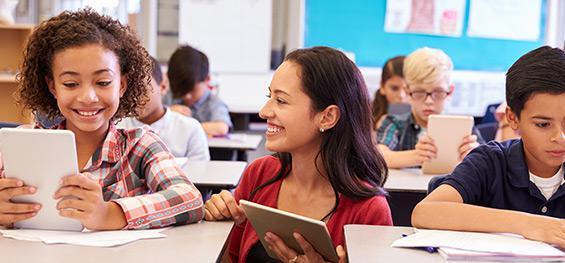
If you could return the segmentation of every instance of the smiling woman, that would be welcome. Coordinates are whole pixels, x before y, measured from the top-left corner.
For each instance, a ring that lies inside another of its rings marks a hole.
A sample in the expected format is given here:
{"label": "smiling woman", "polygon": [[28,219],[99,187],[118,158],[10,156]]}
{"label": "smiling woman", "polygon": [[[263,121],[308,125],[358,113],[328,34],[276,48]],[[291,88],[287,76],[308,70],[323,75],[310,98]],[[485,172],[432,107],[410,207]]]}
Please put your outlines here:
{"label": "smiling woman", "polygon": [[[389,208],[382,187],[387,175],[387,169],[382,156],[376,149],[371,130],[372,125],[369,99],[363,78],[354,63],[341,52],[327,47],[316,47],[292,51],[275,72],[269,87],[269,99],[260,111],[260,116],[267,120],[266,148],[277,153],[254,161],[247,169],[234,195],[226,191],[212,197],[206,204],[206,220],[234,219],[237,224],[230,237],[229,252],[233,262],[273,262],[258,239],[256,233],[238,204],[238,200],[247,200],[322,221],[326,223],[341,263],[346,260],[343,227],[347,224],[391,225],[392,221]],[[265,239],[278,258],[284,262],[319,262],[324,260],[298,232],[294,237],[304,250],[304,255],[288,247],[275,233],[266,233]]]}

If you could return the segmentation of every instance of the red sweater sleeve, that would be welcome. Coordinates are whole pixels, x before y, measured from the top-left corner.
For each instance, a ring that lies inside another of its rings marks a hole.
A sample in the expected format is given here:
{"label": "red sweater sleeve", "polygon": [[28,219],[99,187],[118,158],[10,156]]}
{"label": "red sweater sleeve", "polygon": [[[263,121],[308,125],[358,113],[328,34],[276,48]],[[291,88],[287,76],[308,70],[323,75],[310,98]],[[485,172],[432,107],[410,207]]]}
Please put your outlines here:
{"label": "red sweater sleeve", "polygon": [[[257,196],[250,200],[250,195],[253,190],[273,177],[277,173],[280,168],[280,163],[278,159],[272,156],[266,156],[252,162],[245,171],[241,180],[234,193],[234,196],[237,202],[242,199],[262,203],[257,200]],[[238,225],[235,225],[231,232],[229,239],[229,254],[231,262],[238,262],[241,253],[243,238],[249,239],[250,229],[246,231],[246,227],[251,228],[247,220]],[[248,249],[248,244],[244,244],[244,249]]]}

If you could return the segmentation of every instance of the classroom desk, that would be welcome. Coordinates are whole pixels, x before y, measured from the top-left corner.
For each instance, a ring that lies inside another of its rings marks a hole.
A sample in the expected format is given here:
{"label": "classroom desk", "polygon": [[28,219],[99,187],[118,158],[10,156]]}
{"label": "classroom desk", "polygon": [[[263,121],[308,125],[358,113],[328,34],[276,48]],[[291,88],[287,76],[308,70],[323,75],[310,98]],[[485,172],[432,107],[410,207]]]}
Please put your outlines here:
{"label": "classroom desk", "polygon": [[197,186],[210,187],[226,189],[234,188],[238,183],[241,176],[247,165],[247,162],[235,161],[188,161],[181,166],[181,167],[192,183],[193,183]]}
{"label": "classroom desk", "polygon": [[[424,263],[447,262],[442,256],[437,253],[429,253],[423,250],[404,248],[394,248],[390,245],[403,234],[409,234],[413,233],[413,228],[409,227],[374,226],[366,225],[347,225],[344,227],[348,259],[350,263],[365,262],[413,262]],[[476,261],[464,261],[467,262],[478,262]]]}
{"label": "classroom desk", "polygon": [[41,242],[23,241],[0,237],[1,262],[19,262],[23,263],[32,262],[83,263],[94,263],[107,262],[118,263],[122,262],[126,263],[133,262],[137,263],[148,262],[154,263],[159,262],[216,262],[219,258],[231,229],[233,222],[204,222],[196,224],[174,227],[163,232],[168,237],[157,239],[141,240],[120,246],[108,248],[91,247],[59,244],[55,245],[47,245]]}
{"label": "classroom desk", "polygon": [[408,192],[423,193],[427,193],[428,183],[435,175],[422,174],[421,169],[413,168],[409,168],[407,169],[389,169],[389,173],[387,181],[385,184],[385,188],[389,191]]}
{"label": "classroom desk", "polygon": [[[253,134],[237,133],[233,133],[225,137],[208,137],[208,145],[211,151],[211,155],[213,155],[214,150],[220,150],[229,151],[231,154],[231,158],[226,159],[234,159],[240,161],[247,161],[246,151],[251,150],[255,150],[259,146],[263,139],[263,135]],[[213,158],[215,156],[210,156]]]}
{"label": "classroom desk", "polygon": [[395,226],[411,226],[411,214],[416,204],[426,196],[429,181],[435,176],[431,175],[422,174],[421,169],[409,168],[411,169],[389,169],[389,174],[384,186],[384,188],[388,191],[389,195],[388,199],[392,214],[393,220]]}

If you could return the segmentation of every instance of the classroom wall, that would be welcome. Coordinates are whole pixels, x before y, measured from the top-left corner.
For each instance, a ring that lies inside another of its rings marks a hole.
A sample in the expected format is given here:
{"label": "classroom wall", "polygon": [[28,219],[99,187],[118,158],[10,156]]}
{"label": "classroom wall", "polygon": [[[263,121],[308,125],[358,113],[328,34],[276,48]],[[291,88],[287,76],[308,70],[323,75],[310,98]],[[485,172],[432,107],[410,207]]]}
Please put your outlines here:
{"label": "classroom wall", "polygon": [[542,8],[541,35],[537,41],[520,41],[478,38],[466,36],[469,7],[470,1],[466,1],[466,16],[464,20],[462,37],[450,37],[414,34],[384,33],[384,27],[386,7],[386,0],[361,0],[351,1],[329,0],[307,0],[305,10],[305,46],[326,45],[354,53],[358,65],[364,67],[381,67],[388,58],[398,55],[407,54],[420,47],[425,46],[442,49],[451,57],[457,70],[500,71],[506,71],[515,60],[523,54],[544,44],[547,6],[547,0],[542,0]]}

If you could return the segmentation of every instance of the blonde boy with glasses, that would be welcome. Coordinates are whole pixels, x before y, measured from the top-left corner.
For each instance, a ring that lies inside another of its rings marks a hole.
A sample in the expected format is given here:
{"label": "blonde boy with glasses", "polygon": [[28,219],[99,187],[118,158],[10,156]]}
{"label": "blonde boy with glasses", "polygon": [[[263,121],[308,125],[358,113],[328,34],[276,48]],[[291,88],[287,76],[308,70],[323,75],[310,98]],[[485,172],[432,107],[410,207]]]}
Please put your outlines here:
{"label": "blonde boy with glasses", "polygon": [[[384,157],[389,168],[419,167],[423,162],[436,158],[437,150],[433,139],[426,135],[428,117],[433,114],[441,114],[444,108],[445,100],[452,94],[454,87],[451,81],[451,74],[453,70],[452,60],[441,50],[425,47],[416,50],[405,59],[403,71],[407,85],[411,112],[398,115],[388,115],[383,121],[377,132],[378,146]],[[461,142],[459,149],[459,156],[461,160],[483,140],[474,129],[473,134],[464,138]]]}

